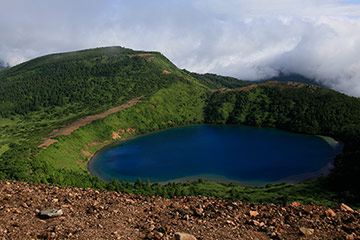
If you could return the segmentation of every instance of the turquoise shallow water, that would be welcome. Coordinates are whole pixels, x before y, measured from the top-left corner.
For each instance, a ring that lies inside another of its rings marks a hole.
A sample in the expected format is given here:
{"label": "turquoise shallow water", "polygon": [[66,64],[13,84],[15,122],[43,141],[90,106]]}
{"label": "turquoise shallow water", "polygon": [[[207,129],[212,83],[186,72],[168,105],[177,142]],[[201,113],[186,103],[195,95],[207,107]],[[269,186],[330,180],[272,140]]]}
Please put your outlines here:
{"label": "turquoise shallow water", "polygon": [[323,173],[336,156],[342,151],[342,144],[331,145],[321,137],[297,134],[274,129],[231,126],[200,125],[174,128],[134,138],[106,148],[97,153],[89,163],[88,167],[90,172],[106,181],[110,181],[114,178],[124,181],[134,182],[139,177],[144,180],[149,178],[151,182],[164,182],[181,178],[201,176],[206,178],[238,182],[260,182],[264,183],[282,181],[288,182],[299,181]]}

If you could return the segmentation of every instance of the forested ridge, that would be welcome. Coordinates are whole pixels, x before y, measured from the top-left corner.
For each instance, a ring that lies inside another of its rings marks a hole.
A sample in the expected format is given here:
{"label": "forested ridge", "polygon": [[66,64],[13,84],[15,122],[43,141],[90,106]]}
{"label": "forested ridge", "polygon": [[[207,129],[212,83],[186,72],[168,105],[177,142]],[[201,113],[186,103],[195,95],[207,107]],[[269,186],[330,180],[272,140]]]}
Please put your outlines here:
{"label": "forested ridge", "polygon": [[[68,186],[89,187],[168,197],[179,195],[204,195],[260,202],[281,202],[298,201],[306,203],[313,202],[325,205],[333,205],[341,200],[360,207],[360,193],[358,185],[360,173],[360,99],[352,97],[321,87],[303,83],[299,84],[276,83],[272,84],[258,84],[252,88],[242,88],[250,83],[213,74],[198,74],[179,69],[159,53],[138,51],[117,47],[111,47],[61,54],[55,54],[35,59],[0,72],[0,178]],[[117,140],[112,138],[112,133],[129,128],[136,129],[136,132],[123,135],[123,139],[171,127],[202,123],[215,124],[234,124],[261,127],[272,127],[300,133],[330,136],[340,140],[345,144],[344,151],[335,161],[335,168],[330,175],[317,180],[295,185],[283,184],[261,188],[243,187],[231,184],[215,183],[204,181],[180,184],[171,183],[164,186],[140,179],[134,184],[115,181],[106,183],[88,173],[86,167],[89,156],[83,154],[83,149],[93,154],[104,146]],[[57,142],[45,149],[41,149],[37,147],[50,132],[83,116],[102,111],[140,96],[144,96],[138,104],[98,120],[75,131],[70,135],[56,137]],[[217,92],[213,89],[224,89]]]}
{"label": "forested ridge", "polygon": [[224,93],[218,92],[212,94],[205,109],[205,118],[208,123],[225,124],[233,124],[246,125],[260,127],[272,127],[289,131],[308,134],[330,136],[340,140],[345,144],[343,154],[338,155],[335,162],[335,168],[328,178],[329,182],[329,186],[337,187],[343,191],[347,191],[360,195],[360,189],[357,183],[360,182],[360,117],[360,100],[325,88],[305,87],[310,85],[305,84],[300,87],[279,87],[261,86],[251,91],[232,91]]}
{"label": "forested ridge", "polygon": [[[155,61],[167,61],[161,54],[153,52],[147,53],[146,57],[142,56],[143,52],[136,52],[132,50],[118,47],[103,48],[73,53],[56,54],[38,58],[24,63],[2,72],[0,76],[0,112],[3,118],[15,114],[25,114],[45,107],[58,106],[71,106],[68,110],[75,112],[80,109],[91,109],[102,108],[116,105],[142,94],[149,94],[168,86],[176,78],[175,74],[164,75],[163,70],[172,71],[172,69],[162,69],[165,64],[159,64]],[[175,66],[168,65],[172,68]]]}

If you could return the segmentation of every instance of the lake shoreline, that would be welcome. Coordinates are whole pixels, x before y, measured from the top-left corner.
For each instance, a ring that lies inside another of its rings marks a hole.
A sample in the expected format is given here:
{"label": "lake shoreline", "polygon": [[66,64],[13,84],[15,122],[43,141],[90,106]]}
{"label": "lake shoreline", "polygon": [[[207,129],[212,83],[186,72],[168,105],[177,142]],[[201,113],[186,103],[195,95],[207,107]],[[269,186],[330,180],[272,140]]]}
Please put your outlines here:
{"label": "lake shoreline", "polygon": [[241,180],[231,179],[224,176],[219,175],[207,174],[203,174],[172,179],[167,181],[155,182],[161,185],[165,185],[172,182],[178,183],[195,182],[201,180],[219,183],[226,183],[226,184],[230,183],[245,187],[264,187],[268,184],[276,185],[279,184],[297,184],[304,183],[308,181],[311,181],[320,177],[328,175],[334,167],[334,163],[329,163],[325,166],[317,171],[296,175],[273,181],[253,181]]}

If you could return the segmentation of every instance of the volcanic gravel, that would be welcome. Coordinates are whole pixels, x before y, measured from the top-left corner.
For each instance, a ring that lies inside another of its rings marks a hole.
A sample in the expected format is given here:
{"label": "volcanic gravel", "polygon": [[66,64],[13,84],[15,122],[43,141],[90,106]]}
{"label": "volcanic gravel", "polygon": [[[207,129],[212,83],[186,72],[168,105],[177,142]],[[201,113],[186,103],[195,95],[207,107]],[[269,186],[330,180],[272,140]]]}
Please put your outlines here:
{"label": "volcanic gravel", "polygon": [[[207,197],[178,197],[170,199],[155,197],[132,195],[108,191],[52,186],[48,185],[8,181],[0,181],[0,239],[175,239],[175,232],[180,232],[190,234],[197,239],[349,239],[360,239],[360,229],[359,212],[355,211],[343,204],[331,209],[322,206],[304,205],[297,203],[283,205],[247,203]],[[61,216],[47,218],[40,214],[48,209],[63,212]],[[178,235],[176,239],[194,239]]]}

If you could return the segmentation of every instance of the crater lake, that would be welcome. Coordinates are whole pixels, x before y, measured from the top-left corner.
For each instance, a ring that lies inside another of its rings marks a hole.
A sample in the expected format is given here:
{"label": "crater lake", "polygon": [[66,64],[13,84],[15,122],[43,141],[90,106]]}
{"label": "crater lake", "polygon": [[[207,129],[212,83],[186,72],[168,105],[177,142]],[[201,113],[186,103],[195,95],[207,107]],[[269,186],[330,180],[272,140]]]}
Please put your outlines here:
{"label": "crater lake", "polygon": [[244,185],[264,185],[268,183],[295,183],[327,174],[332,167],[334,157],[342,152],[343,144],[327,137],[298,134],[270,128],[260,128],[226,125],[198,125],[181,127],[164,130],[123,141],[100,150],[88,163],[88,168],[91,174],[95,175],[106,181],[116,178],[120,181],[135,182],[139,177],[143,180],[148,179],[152,182],[166,182],[170,181],[183,182],[196,180],[200,178],[213,181],[238,183]]}

